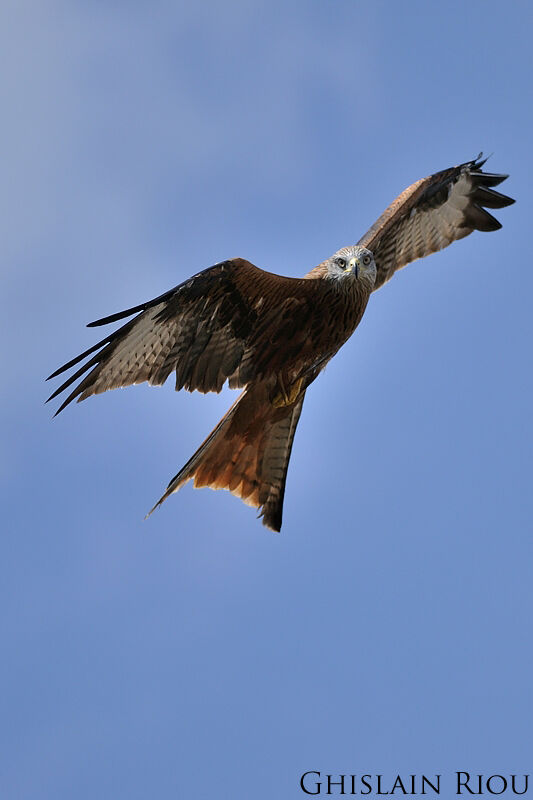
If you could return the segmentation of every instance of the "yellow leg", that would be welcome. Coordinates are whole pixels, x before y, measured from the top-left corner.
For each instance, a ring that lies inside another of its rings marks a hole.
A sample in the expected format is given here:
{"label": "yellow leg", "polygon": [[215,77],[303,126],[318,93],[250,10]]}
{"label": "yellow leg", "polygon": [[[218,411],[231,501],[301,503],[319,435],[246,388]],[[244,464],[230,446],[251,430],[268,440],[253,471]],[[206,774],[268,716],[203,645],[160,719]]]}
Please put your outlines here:
{"label": "yellow leg", "polygon": [[303,378],[298,379],[295,383],[294,382],[287,393],[287,391],[280,376],[279,382],[280,390],[275,396],[272,403],[275,407],[282,407],[292,405],[297,399],[300,393],[302,382],[303,384]]}

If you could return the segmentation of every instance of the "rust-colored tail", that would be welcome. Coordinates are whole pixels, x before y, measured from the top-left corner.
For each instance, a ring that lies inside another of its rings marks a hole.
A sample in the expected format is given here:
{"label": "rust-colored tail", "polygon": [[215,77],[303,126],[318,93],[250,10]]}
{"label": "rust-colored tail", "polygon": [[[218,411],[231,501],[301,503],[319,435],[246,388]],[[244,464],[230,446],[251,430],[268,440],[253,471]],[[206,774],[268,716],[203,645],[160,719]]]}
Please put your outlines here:
{"label": "rust-colored tail", "polygon": [[194,488],[209,487],[215,489],[227,489],[246,503],[259,509],[265,525],[275,531],[281,529],[286,476],[295,431],[302,409],[304,393],[291,405],[276,407],[271,404],[266,384],[260,383],[244,391],[188,462],[170,482],[164,494],[151,510],[149,514],[190,479],[194,479]]}

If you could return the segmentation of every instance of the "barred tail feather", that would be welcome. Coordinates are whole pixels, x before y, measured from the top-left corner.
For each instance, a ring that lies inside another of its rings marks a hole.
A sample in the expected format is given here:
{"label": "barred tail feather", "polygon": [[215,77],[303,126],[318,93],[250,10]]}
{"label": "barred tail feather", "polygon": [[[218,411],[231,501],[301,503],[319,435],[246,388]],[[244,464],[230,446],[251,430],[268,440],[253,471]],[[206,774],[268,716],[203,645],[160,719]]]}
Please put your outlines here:
{"label": "barred tail feather", "polygon": [[303,405],[304,395],[288,406],[276,407],[270,402],[267,386],[263,383],[245,390],[192,457],[170,482],[164,494],[151,510],[149,514],[188,481],[193,479],[195,488],[227,489],[246,503],[258,509],[265,525],[275,531],[279,531],[281,526],[286,477],[295,432]]}

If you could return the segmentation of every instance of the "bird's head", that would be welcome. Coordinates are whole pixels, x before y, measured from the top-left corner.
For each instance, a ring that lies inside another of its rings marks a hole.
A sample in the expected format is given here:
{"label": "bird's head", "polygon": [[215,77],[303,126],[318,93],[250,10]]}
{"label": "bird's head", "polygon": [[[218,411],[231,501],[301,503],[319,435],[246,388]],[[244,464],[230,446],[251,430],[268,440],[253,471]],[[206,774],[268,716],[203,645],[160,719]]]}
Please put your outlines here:
{"label": "bird's head", "polygon": [[374,257],[371,251],[359,245],[354,245],[342,248],[332,255],[325,263],[328,277],[337,280],[358,280],[372,290],[376,277],[376,267]]}

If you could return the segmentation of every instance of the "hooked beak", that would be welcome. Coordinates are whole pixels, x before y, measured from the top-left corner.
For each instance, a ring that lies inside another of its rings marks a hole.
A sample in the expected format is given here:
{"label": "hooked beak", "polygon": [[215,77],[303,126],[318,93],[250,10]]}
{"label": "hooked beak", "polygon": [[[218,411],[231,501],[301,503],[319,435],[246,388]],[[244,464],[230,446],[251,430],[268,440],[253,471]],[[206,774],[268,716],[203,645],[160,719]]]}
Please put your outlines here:
{"label": "hooked beak", "polygon": [[358,258],[354,257],[353,256],[348,263],[348,271],[353,271],[355,275],[355,277],[358,277],[360,267],[360,263]]}

